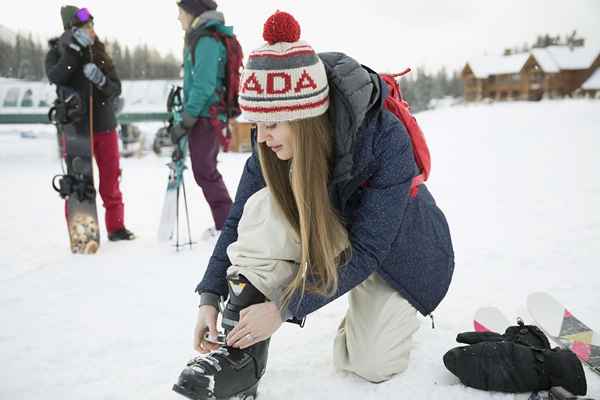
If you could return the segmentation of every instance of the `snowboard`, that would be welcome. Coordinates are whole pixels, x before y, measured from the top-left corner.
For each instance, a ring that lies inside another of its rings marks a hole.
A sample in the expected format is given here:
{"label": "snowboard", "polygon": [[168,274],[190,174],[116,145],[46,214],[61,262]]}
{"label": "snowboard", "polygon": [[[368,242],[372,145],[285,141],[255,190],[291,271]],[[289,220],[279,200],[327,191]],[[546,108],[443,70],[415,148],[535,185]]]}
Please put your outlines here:
{"label": "snowboard", "polygon": [[59,97],[49,113],[50,119],[59,131],[63,141],[63,159],[66,166],[66,173],[54,176],[52,183],[54,188],[65,201],[65,211],[71,251],[75,254],[95,254],[100,246],[100,238],[96,202],[96,191],[94,185],[92,145],[89,127],[83,112],[85,103],[78,93],[64,88],[58,88]]}
{"label": "snowboard", "polygon": [[600,335],[587,326],[577,318],[565,307],[553,297],[547,293],[543,292],[537,292],[529,295],[527,299],[527,307],[529,312],[539,327],[555,342],[563,348],[568,349],[575,353],[582,362],[586,364],[596,373],[600,375]]}

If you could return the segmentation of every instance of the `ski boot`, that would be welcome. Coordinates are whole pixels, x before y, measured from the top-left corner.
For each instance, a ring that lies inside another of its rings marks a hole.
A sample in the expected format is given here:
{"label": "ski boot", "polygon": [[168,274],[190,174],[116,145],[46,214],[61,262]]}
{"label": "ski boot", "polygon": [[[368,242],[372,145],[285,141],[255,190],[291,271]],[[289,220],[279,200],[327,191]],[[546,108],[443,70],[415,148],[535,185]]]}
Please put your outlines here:
{"label": "ski boot", "polygon": [[[268,339],[243,350],[223,345],[218,349],[208,354],[197,357],[190,361],[180,375],[178,381],[173,387],[174,391],[192,400],[223,400],[227,399],[252,400],[256,398],[258,383],[265,371],[270,340]],[[222,326],[227,335],[239,321],[239,314],[241,310],[251,305],[265,302],[265,296],[261,293],[249,282],[242,276],[228,278],[229,288],[229,298],[222,317]]]}

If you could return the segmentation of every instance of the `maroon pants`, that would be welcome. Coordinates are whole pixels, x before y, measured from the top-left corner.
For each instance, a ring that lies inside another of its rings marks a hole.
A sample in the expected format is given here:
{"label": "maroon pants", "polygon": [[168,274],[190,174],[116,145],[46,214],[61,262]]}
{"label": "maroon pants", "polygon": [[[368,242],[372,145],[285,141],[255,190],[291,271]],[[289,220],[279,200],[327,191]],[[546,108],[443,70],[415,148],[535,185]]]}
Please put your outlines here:
{"label": "maroon pants", "polygon": [[[119,186],[119,180],[121,172],[119,163],[120,157],[118,146],[118,137],[115,130],[94,134],[94,154],[99,172],[99,190],[105,210],[105,223],[107,232],[112,233],[124,227],[124,206],[121,192]],[[65,201],[65,217],[67,212],[67,204]]]}
{"label": "maroon pants", "polygon": [[119,179],[121,174],[120,163],[120,155],[118,145],[118,136],[116,130],[94,134],[94,152],[99,172],[99,192],[102,199],[105,210],[105,218],[106,230],[110,233],[120,230],[124,227],[124,207],[122,194],[119,185]]}
{"label": "maroon pants", "polygon": [[217,156],[219,152],[220,144],[218,136],[226,125],[218,120],[206,118],[199,118],[196,124],[189,134],[189,148],[192,168],[196,182],[201,188],[206,199],[210,206],[216,229],[221,230],[232,206],[232,201],[229,195],[221,175],[217,169]]}

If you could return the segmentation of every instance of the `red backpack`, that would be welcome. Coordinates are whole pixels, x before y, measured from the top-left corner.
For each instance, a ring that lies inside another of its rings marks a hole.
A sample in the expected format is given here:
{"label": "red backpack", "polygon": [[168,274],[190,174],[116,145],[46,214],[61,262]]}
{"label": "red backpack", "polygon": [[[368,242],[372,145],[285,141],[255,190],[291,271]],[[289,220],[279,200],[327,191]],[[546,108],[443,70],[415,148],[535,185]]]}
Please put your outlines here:
{"label": "red backpack", "polygon": [[[196,38],[196,42],[200,37],[209,35],[221,42],[225,46],[227,55],[227,64],[225,69],[224,90],[224,95],[221,103],[218,108],[225,111],[227,119],[238,117],[241,113],[238,100],[240,78],[243,68],[243,51],[241,46],[235,35],[228,36],[212,29],[208,29],[204,35],[200,35]],[[227,123],[226,135],[220,135],[219,138],[224,151],[227,153],[231,139],[231,134],[229,130],[229,126]],[[195,64],[195,52],[191,51],[192,63]],[[212,110],[217,115],[219,110]],[[195,42],[192,47],[195,48]]]}
{"label": "red backpack", "polygon": [[419,175],[413,178],[410,191],[410,196],[414,198],[417,194],[419,185],[423,184],[428,178],[431,167],[431,160],[429,150],[424,135],[415,118],[411,113],[408,102],[403,99],[400,87],[396,79],[397,78],[411,71],[408,69],[398,74],[379,74],[380,78],[386,83],[389,93],[384,103],[385,108],[390,111],[402,122],[408,133],[411,140],[414,157],[420,173]]}

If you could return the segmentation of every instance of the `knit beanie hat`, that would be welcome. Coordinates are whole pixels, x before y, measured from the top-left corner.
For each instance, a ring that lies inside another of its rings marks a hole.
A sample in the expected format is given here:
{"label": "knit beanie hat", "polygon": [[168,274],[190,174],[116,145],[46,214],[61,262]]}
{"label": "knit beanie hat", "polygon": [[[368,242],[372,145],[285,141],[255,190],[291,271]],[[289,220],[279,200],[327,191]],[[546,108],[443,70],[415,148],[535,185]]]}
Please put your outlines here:
{"label": "knit beanie hat", "polygon": [[[91,20],[93,20],[93,17],[85,7],[81,9],[75,6],[69,5],[61,7],[61,17],[63,24],[64,29],[67,30],[73,27],[81,27],[88,23]],[[79,20],[80,15],[76,15],[81,11],[86,20]]]}
{"label": "knit beanie hat", "polygon": [[196,17],[207,11],[214,10],[217,8],[217,3],[212,0],[177,0],[177,5],[187,12],[189,14]]}
{"label": "knit beanie hat", "polygon": [[247,63],[240,80],[239,103],[245,119],[252,122],[282,122],[315,117],[325,113],[329,105],[329,88],[324,65],[310,45],[300,39],[300,25],[291,14],[277,11],[264,24],[263,37],[267,43],[250,53]]}
{"label": "knit beanie hat", "polygon": [[70,28],[74,16],[77,12],[79,10],[78,7],[70,5],[66,5],[66,6],[61,7],[61,17],[63,24],[64,29],[66,30]]}

